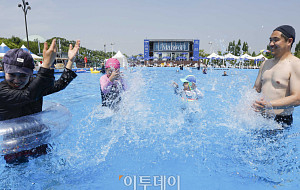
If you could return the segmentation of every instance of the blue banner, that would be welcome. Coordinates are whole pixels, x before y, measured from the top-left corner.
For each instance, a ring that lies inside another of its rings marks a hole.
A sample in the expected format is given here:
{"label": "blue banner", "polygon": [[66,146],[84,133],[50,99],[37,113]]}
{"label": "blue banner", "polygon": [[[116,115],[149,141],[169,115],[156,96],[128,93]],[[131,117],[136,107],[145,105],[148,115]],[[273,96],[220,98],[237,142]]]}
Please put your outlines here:
{"label": "blue banner", "polygon": [[196,39],[198,40],[194,40],[194,44],[193,53],[194,60],[198,60],[199,58],[199,48],[200,40]]}
{"label": "blue banner", "polygon": [[154,51],[176,51],[180,52],[185,51],[189,51],[189,42],[154,42]]}
{"label": "blue banner", "polygon": [[149,40],[144,40],[144,59],[149,59],[149,50],[150,52],[149,47]]}

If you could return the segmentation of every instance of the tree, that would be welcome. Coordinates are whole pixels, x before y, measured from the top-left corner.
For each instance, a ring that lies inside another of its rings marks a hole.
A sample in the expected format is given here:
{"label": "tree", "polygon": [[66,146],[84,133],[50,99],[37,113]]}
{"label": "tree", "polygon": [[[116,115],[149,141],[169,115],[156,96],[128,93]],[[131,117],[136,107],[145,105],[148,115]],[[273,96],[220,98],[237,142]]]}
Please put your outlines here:
{"label": "tree", "polygon": [[230,41],[227,49],[227,52],[233,52],[234,47],[233,46],[232,44],[234,43],[231,42]]}
{"label": "tree", "polygon": [[19,37],[12,36],[11,41],[11,42],[17,44],[15,45],[19,45],[22,41]]}
{"label": "tree", "polygon": [[232,45],[233,51],[232,51],[235,56],[236,54],[236,50],[235,52],[236,47],[235,49],[236,45],[235,44],[235,39],[232,43]]}
{"label": "tree", "polygon": [[243,42],[243,44],[242,48],[243,52],[248,52],[248,46],[247,42]]}
{"label": "tree", "polygon": [[199,56],[202,57],[206,57],[210,55],[206,53],[205,54],[204,49],[199,49]]}
{"label": "tree", "polygon": [[267,45],[267,50],[269,50],[269,52],[266,52],[265,57],[269,59],[272,59],[273,57],[274,56],[270,53],[271,51],[271,49],[269,45]]}
{"label": "tree", "polygon": [[[78,56],[76,56],[75,62],[78,63],[82,63],[84,62],[84,58],[85,56],[88,58],[89,62],[93,61],[94,63],[92,64],[97,64],[94,62],[98,62],[101,61],[105,59],[105,57],[108,58],[110,53],[105,53],[104,51],[92,50],[88,49],[84,47],[81,47],[79,51]],[[18,37],[13,36],[10,38],[1,38],[0,36],[0,45],[3,41],[10,49],[19,48],[23,45],[27,46],[27,41],[22,40]],[[75,41],[73,40],[70,41],[64,38],[60,37],[54,37],[52,38],[47,40],[48,45],[50,45],[53,39],[55,38],[58,46],[60,40],[60,47],[57,47],[63,52],[68,52],[69,46],[69,44],[75,44]],[[38,42],[36,41],[29,41],[30,51],[35,54],[38,54],[39,51],[38,46]],[[42,44],[41,42],[40,47],[41,53],[44,47],[44,46],[43,42]]]}
{"label": "tree", "polygon": [[241,41],[239,38],[238,43],[236,46],[235,51],[235,55],[239,55],[240,56],[241,55],[240,50],[241,52]]}
{"label": "tree", "polygon": [[300,41],[296,44],[295,51],[295,52],[300,51]]}
{"label": "tree", "polygon": [[296,44],[295,51],[294,55],[299,58],[300,58],[300,41]]}

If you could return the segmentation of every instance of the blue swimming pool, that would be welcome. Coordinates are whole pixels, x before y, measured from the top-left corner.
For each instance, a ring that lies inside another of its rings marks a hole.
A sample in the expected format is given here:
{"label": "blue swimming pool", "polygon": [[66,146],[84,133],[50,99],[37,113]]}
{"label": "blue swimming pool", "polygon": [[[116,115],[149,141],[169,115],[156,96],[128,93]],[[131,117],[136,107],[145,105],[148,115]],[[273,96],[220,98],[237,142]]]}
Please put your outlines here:
{"label": "blue swimming pool", "polygon": [[[99,91],[99,79],[102,74],[79,73],[77,78],[64,90],[58,93],[45,97],[45,101],[60,103],[69,109],[73,116],[72,122],[63,134],[51,141],[51,153],[31,160],[27,163],[14,166],[6,165],[3,157],[0,162],[0,189],[85,189],[118,190],[161,189],[168,190],[177,189],[188,190],[213,189],[300,189],[300,142],[300,109],[296,108],[294,114],[294,124],[290,129],[274,132],[278,126],[274,121],[265,119],[251,109],[252,102],[261,96],[252,89],[258,70],[227,70],[228,76],[223,78],[223,70],[213,70],[209,69],[206,75],[195,69],[186,69],[177,73],[175,68],[134,68],[130,70],[124,70],[124,74],[130,88],[123,96],[121,109],[116,113],[101,107],[101,97]],[[204,98],[196,102],[182,102],[174,93],[171,85],[173,80],[181,85],[180,78],[190,74],[195,75],[197,79],[197,86],[204,94]]]}

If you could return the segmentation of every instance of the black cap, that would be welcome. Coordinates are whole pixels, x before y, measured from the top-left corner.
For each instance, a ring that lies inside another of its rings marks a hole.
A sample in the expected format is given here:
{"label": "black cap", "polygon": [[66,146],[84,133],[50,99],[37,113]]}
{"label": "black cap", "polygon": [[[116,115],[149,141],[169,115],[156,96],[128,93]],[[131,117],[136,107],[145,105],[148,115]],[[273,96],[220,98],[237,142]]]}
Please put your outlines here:
{"label": "black cap", "polygon": [[12,49],[8,51],[7,51],[3,58],[4,68],[5,73],[21,73],[28,74],[32,75],[33,73],[34,65],[34,61],[30,53],[25,50],[21,49]]}
{"label": "black cap", "polygon": [[287,25],[284,25],[280,26],[275,29],[274,30],[274,31],[278,31],[282,32],[285,36],[289,38],[293,38],[293,42],[292,45],[295,41],[295,29],[291,26]]}

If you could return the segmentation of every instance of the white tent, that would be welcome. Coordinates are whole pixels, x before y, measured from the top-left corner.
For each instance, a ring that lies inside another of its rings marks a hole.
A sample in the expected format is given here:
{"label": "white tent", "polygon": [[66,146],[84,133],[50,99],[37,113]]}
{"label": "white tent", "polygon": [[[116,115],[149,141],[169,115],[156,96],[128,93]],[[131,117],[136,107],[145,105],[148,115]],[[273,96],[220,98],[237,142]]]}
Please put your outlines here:
{"label": "white tent", "polygon": [[241,56],[240,55],[240,59],[245,59],[254,60],[254,58],[246,53],[244,54]]}
{"label": "white tent", "polygon": [[216,58],[220,58],[222,57],[216,54],[217,53],[213,53],[206,58],[210,58],[208,59]]}
{"label": "white tent", "polygon": [[35,54],[30,51],[29,51],[23,44],[21,48],[24,50],[28,51],[31,55],[33,58],[34,59],[43,59],[43,57],[41,57]]}
{"label": "white tent", "polygon": [[34,59],[43,59],[43,57],[41,57],[35,54],[31,53],[31,55],[33,58]]}
{"label": "white tent", "polygon": [[223,56],[225,57],[223,58],[228,59],[226,58],[235,59],[239,59],[239,57],[234,55],[230,53],[227,54]]}
{"label": "white tent", "polygon": [[119,60],[121,68],[122,67],[127,67],[128,66],[128,62],[126,56],[125,56],[119,51],[111,58],[115,58]]}
{"label": "white tent", "polygon": [[9,49],[10,51],[10,48],[6,46],[6,44],[2,42],[2,44],[0,46],[0,58],[3,58],[5,54]]}
{"label": "white tent", "polygon": [[266,60],[268,60],[266,57],[261,54],[255,57],[252,57],[256,60],[261,60],[263,58]]}
{"label": "white tent", "polygon": [[259,61],[263,61],[263,57],[265,61],[266,60],[269,60],[261,54],[255,57],[252,58],[255,60],[256,68],[258,68],[258,63]]}

